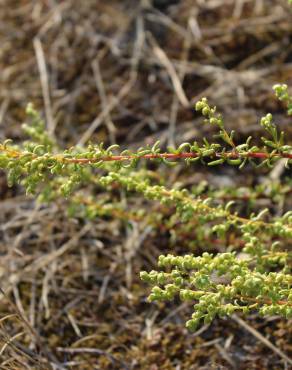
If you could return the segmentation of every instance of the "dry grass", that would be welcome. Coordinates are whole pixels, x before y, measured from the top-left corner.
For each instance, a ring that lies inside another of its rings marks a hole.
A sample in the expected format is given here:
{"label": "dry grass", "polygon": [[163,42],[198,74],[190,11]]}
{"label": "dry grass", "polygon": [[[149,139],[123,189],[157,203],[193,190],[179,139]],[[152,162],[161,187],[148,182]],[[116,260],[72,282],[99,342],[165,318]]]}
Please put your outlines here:
{"label": "dry grass", "polygon": [[[160,0],[88,1],[63,0],[57,1],[0,0],[0,138],[22,139],[20,124],[24,119],[24,106],[31,100],[43,111],[48,129],[63,147],[93,141],[117,142],[123,146],[137,147],[160,139],[164,145],[210,136],[209,128],[199,125],[200,119],[193,111],[193,102],[205,94],[224,113],[228,127],[237,129],[239,136],[259,135],[258,117],[267,111],[273,112],[280,126],[292,140],[292,128],[272,94],[271,87],[275,82],[292,82],[292,14],[286,1],[243,0],[175,1]],[[237,321],[218,321],[194,334],[187,333],[183,326],[184,318],[191,308],[184,305],[178,307],[145,303],[147,291],[138,278],[140,268],[152,269],[156,262],[156,256],[171,249],[169,232],[159,233],[144,222],[125,222],[111,218],[88,221],[67,218],[65,201],[50,205],[37,205],[34,200],[24,197],[21,188],[7,189],[3,173],[0,184],[1,213],[0,218],[0,273],[2,294],[0,298],[0,369],[198,369],[288,369],[290,363],[285,357],[291,355],[291,324],[276,317],[266,320],[250,317],[248,324],[274,344],[275,350]],[[246,174],[234,176],[233,170],[207,174],[200,168],[186,176],[177,168],[168,178],[170,184],[179,180],[184,184],[197,183],[203,178],[215,186],[254,184],[263,180]],[[285,204],[272,204],[275,212],[290,206],[287,199]],[[155,204],[143,204],[150,212],[155,210]],[[133,199],[135,206],[141,206],[138,199]],[[122,191],[118,196],[125,201]],[[276,176],[284,174],[281,168]]]}

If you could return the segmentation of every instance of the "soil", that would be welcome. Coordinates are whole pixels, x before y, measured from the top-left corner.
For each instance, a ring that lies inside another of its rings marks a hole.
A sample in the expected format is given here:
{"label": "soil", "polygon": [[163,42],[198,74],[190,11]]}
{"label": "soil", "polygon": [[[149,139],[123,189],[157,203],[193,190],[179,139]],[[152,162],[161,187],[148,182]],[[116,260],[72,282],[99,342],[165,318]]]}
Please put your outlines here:
{"label": "soil", "polygon": [[[196,0],[119,0],[56,1],[0,0],[0,140],[11,138],[18,142],[24,139],[20,124],[25,121],[25,105],[31,101],[42,112],[49,130],[53,131],[59,145],[64,148],[89,142],[119,143],[122,148],[135,149],[160,139],[163,147],[189,141],[211,139],[214,132],[193,109],[195,101],[204,96],[222,112],[228,130],[235,129],[238,142],[251,135],[259,142],[262,130],[258,119],[270,111],[280,129],[286,132],[286,141],[292,142],[292,127],[283,104],[275,99],[272,89],[273,84],[283,82],[292,85],[292,9],[285,0]],[[147,303],[149,288],[139,280],[139,271],[157,269],[157,257],[163,253],[188,253],[193,235],[183,235],[174,242],[170,231],[153,227],[144,220],[127,220],[108,216],[87,220],[80,217],[68,217],[66,199],[50,204],[38,204],[33,197],[26,197],[21,186],[7,187],[5,174],[0,172],[0,288],[0,369],[144,369],[148,370],[247,369],[289,369],[289,362],[283,355],[292,356],[292,322],[278,317],[260,318],[256,313],[247,317],[219,319],[193,333],[186,331],[184,324],[192,312],[192,307],[178,302],[166,303]],[[268,207],[273,215],[291,210],[291,172],[282,167],[273,178],[268,169],[253,170],[250,166],[242,171],[228,167],[211,169],[195,164],[186,169],[183,164],[173,169],[151,165],[165,180],[168,187],[178,183],[189,189],[203,181],[212,188],[255,186],[268,181],[285,181],[288,189],[281,198],[259,199],[252,204],[253,211]],[[174,211],[132,195],[126,200],[125,191],[117,189],[109,195],[114,199],[123,201],[128,211],[143,209],[149,214],[160,211],[167,221]],[[242,214],[249,211],[244,203],[238,206]],[[204,247],[191,245],[195,253],[200,253]],[[219,252],[225,246],[207,247]]]}

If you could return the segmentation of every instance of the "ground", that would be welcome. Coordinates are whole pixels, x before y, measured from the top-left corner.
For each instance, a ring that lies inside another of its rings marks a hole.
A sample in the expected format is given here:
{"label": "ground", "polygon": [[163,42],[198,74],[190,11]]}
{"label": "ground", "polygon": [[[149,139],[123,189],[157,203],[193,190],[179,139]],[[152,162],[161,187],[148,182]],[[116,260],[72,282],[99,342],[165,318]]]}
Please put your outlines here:
{"label": "ground", "polygon": [[[207,1],[191,0],[55,1],[1,0],[0,6],[0,139],[11,138],[18,142],[25,138],[20,128],[25,118],[25,105],[31,101],[42,112],[48,128],[63,148],[88,142],[118,143],[124,148],[137,148],[160,140],[164,146],[211,137],[213,133],[194,110],[194,102],[205,95],[223,113],[227,129],[236,129],[238,141],[251,135],[261,137],[260,117],[270,111],[291,142],[292,129],[283,107],[273,96],[272,85],[278,82],[292,83],[292,12],[286,1],[214,0]],[[2,295],[0,299],[0,369],[148,369],[152,370],[231,369],[288,369],[292,348],[292,322],[277,317],[259,318],[256,313],[250,316],[216,320],[191,334],[183,326],[193,307],[178,302],[154,304],[146,301],[149,288],[139,280],[139,270],[155,269],[160,253],[187,253],[193,236],[181,234],[175,241],[170,229],[155,228],[148,218],[129,219],[106,216],[89,219],[67,216],[67,201],[61,199],[53,204],[40,204],[25,195],[21,186],[7,187],[5,173],[0,173],[0,271]],[[186,168],[182,165],[173,169],[152,167],[166,180],[168,188],[178,183],[189,188],[203,181],[211,188],[255,186],[269,179],[273,181],[288,179],[290,173],[281,166],[277,172],[247,170],[241,172],[229,167],[209,170],[197,164]],[[166,221],[174,211],[144,200],[133,194],[126,200],[124,191],[113,189],[110,198],[124,202],[127,212],[143,208],[150,215],[160,211]],[[251,205],[255,211],[268,206],[274,215],[291,209],[291,182],[284,194],[269,201],[264,194]],[[199,253],[205,248],[222,251],[225,246],[192,245],[194,253]],[[95,192],[98,201],[105,194],[99,189]],[[244,202],[239,206],[242,213],[249,212]]]}

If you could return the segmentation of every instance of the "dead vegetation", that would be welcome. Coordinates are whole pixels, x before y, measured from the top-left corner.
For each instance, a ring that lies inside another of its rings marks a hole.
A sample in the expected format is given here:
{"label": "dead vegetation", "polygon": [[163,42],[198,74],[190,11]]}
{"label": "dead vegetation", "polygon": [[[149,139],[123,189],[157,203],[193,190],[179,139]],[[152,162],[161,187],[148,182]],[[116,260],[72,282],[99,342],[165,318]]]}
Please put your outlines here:
{"label": "dead vegetation", "polygon": [[[212,135],[193,109],[193,103],[204,95],[224,113],[227,126],[245,137],[251,133],[260,137],[259,117],[269,110],[274,114],[279,125],[292,141],[292,130],[281,106],[273,97],[271,86],[278,81],[292,85],[292,13],[286,1],[242,0],[190,0],[56,1],[0,0],[0,138],[22,139],[20,124],[24,119],[24,106],[32,100],[43,113],[49,130],[63,148],[89,141],[114,143],[133,148],[160,140],[164,146]],[[156,258],[161,252],[186,251],[187,238],[181,246],[171,244],[169,232],[156,230],[144,221],[131,220],[127,222],[109,217],[89,221],[67,218],[65,200],[49,205],[40,205],[24,196],[21,188],[8,189],[2,173],[0,183],[1,214],[0,243],[1,310],[0,331],[0,369],[152,369],[288,369],[291,364],[291,323],[276,317],[264,320],[254,316],[247,319],[219,320],[191,335],[182,326],[189,307],[148,304],[145,299],[147,292],[137,275],[142,268],[150,269],[156,265]],[[204,179],[215,187],[254,185],[263,181],[263,177],[255,177],[251,171],[239,174],[230,169],[207,172],[199,167],[193,167],[185,172],[175,168],[168,176],[169,185],[179,181],[187,187]],[[118,192],[117,197],[130,207],[147,207],[147,213],[155,212],[157,205],[134,198],[128,204],[123,192]],[[275,213],[291,208],[291,193],[287,192],[280,201],[269,205]],[[281,167],[269,175],[272,179],[287,175]],[[165,217],[170,217],[172,211],[166,210]]]}

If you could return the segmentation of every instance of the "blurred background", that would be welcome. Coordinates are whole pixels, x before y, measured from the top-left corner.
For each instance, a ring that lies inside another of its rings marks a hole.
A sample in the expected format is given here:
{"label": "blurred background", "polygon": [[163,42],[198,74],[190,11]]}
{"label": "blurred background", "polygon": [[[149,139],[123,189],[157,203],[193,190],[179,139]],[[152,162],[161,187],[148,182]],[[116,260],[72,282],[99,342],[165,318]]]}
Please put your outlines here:
{"label": "blurred background", "polygon": [[[236,129],[238,142],[251,135],[258,139],[262,134],[259,118],[270,111],[291,143],[292,128],[283,105],[275,99],[272,89],[273,84],[283,82],[292,85],[292,12],[286,0],[90,0],[82,1],[72,0],[54,1],[0,0],[0,141],[10,137],[19,143],[24,137],[20,127],[25,120],[25,106],[32,101],[44,118],[48,129],[62,148],[94,142],[117,143],[122,147],[134,149],[160,140],[163,147],[212,137],[213,131],[194,110],[194,103],[204,95],[222,112],[228,130]],[[219,320],[194,334],[187,333],[183,323],[191,311],[190,307],[168,304],[150,304],[146,302],[147,290],[137,275],[142,268],[155,268],[158,254],[170,252],[170,233],[152,229],[141,222],[99,218],[86,222],[81,219],[67,217],[65,200],[47,206],[36,204],[33,198],[25,197],[20,187],[7,188],[5,174],[0,174],[1,221],[0,238],[0,266],[1,288],[6,292],[0,300],[2,345],[16,335],[15,343],[6,347],[0,356],[3,369],[185,369],[283,369],[281,358],[233,320]],[[179,182],[187,187],[202,182],[217,188],[259,185],[269,173],[263,169],[256,178],[250,168],[240,173],[230,168],[209,171],[197,165],[187,169],[182,166],[170,171],[165,168],[160,171],[168,174],[167,185]],[[286,353],[291,351],[291,324],[277,318],[264,320],[250,317],[250,323]],[[27,322],[6,315],[20,312]],[[157,205],[147,202],[148,212],[155,212]],[[284,176],[288,173],[282,168],[277,176]],[[282,207],[289,209],[289,197]],[[178,253],[187,249],[176,245]],[[142,206],[137,197],[135,205]]]}

